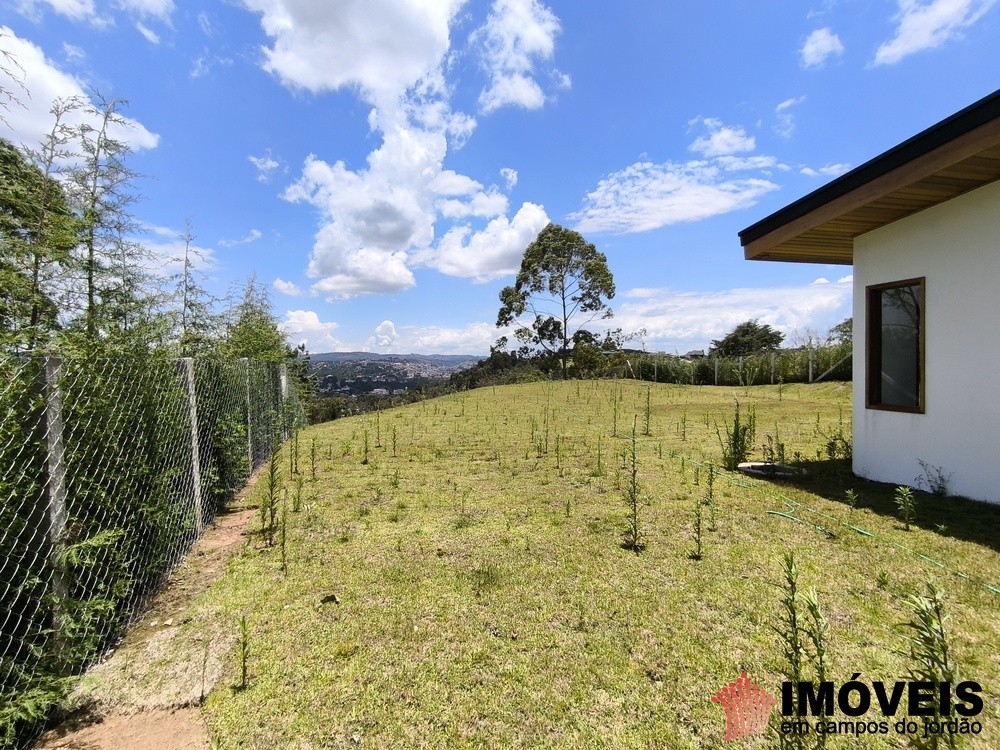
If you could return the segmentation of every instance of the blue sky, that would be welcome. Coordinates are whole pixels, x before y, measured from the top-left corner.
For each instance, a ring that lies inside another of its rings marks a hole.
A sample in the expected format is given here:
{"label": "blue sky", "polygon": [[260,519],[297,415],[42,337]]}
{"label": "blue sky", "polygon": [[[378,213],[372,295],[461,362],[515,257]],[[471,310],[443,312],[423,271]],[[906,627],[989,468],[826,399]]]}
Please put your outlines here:
{"label": "blue sky", "polygon": [[736,232],[1000,87],[1000,11],[995,0],[660,1],[630,0],[599,4],[567,0],[238,0],[183,4],[168,0],[0,0],[0,46],[17,60],[26,96],[6,113],[0,135],[32,145],[49,126],[47,111],[53,98],[97,91],[129,100],[131,166],[140,173],[142,239],[166,273],[175,264],[184,223],[190,219],[209,289],[220,296],[253,273],[270,289],[276,315],[293,344],[304,340],[311,351],[350,350],[484,354],[497,336],[498,291],[513,280],[525,247],[549,220],[577,229],[606,254],[617,285],[612,326],[646,330],[646,349],[673,352],[701,348],[749,317],[777,326],[793,342],[825,332],[850,314],[850,266],[744,262]]}

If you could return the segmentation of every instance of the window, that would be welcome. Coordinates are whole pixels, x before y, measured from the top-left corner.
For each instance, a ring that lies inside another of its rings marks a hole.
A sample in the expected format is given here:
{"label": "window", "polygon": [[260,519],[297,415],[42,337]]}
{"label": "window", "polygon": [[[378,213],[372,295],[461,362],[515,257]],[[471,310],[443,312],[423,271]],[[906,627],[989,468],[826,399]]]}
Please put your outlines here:
{"label": "window", "polygon": [[924,409],[924,359],[924,278],[867,287],[867,364],[866,405],[871,408],[922,413]]}

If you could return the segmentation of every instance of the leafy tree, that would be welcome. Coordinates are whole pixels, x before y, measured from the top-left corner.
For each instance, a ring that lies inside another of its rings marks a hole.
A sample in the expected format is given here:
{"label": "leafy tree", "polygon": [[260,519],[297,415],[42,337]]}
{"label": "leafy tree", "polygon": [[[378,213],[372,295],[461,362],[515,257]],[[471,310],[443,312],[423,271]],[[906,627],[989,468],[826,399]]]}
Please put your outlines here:
{"label": "leafy tree", "polygon": [[546,352],[558,357],[563,378],[568,377],[568,363],[572,353],[572,344],[583,327],[594,320],[611,318],[613,313],[605,302],[615,296],[615,285],[604,254],[575,231],[550,223],[526,249],[515,284],[504,288],[500,293],[501,307],[498,314],[497,327],[518,324],[515,334],[521,342],[540,347]]}
{"label": "leafy tree", "polygon": [[711,350],[715,355],[734,357],[751,355],[776,350],[784,339],[784,335],[767,324],[761,324],[754,319],[740,324],[731,332],[720,340],[712,340],[711,345]]}
{"label": "leafy tree", "polygon": [[289,348],[272,313],[270,298],[266,288],[260,285],[255,274],[247,280],[242,293],[242,299],[230,312],[230,318],[222,348],[223,355],[230,358],[252,358],[270,362],[283,362],[290,356]]}
{"label": "leafy tree", "polygon": [[828,337],[831,342],[837,344],[853,344],[853,318],[849,317],[831,329]]}

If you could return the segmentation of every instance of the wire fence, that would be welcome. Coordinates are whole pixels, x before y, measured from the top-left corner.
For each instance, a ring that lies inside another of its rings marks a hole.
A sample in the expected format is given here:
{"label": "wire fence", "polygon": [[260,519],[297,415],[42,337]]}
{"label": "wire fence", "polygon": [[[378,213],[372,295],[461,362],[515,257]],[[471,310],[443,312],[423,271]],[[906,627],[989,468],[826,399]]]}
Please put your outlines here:
{"label": "wire fence", "polygon": [[621,371],[623,377],[670,383],[683,383],[695,385],[742,386],[788,383],[810,383],[826,380],[849,381],[852,377],[852,349],[850,343],[828,346],[778,351],[740,357],[700,357],[690,359],[666,355],[649,354],[633,355],[627,359]]}
{"label": "wire fence", "polygon": [[72,676],[80,672],[114,645],[222,506],[238,492],[284,437],[302,421],[302,410],[283,365],[247,360],[238,361],[175,359],[150,355],[119,359],[0,358],[0,747],[19,747],[31,740]]}

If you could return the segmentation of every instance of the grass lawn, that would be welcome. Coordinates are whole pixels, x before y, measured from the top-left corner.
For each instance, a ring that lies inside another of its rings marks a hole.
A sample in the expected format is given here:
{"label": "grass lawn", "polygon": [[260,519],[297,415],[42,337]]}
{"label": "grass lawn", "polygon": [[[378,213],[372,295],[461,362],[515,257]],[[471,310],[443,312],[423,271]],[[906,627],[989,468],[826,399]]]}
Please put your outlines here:
{"label": "grass lawn", "polygon": [[[205,709],[213,736],[221,748],[420,747],[723,747],[724,710],[709,697],[743,673],[777,695],[786,666],[778,634],[784,554],[794,552],[802,591],[815,587],[828,623],[828,678],[841,685],[859,671],[864,681],[903,679],[908,668],[900,624],[909,617],[903,599],[933,578],[944,592],[952,654],[963,676],[984,685],[983,734],[966,744],[975,748],[1000,747],[1000,531],[1000,508],[918,493],[916,521],[908,532],[897,519],[892,488],[854,479],[845,460],[827,460],[827,444],[851,432],[849,385],[719,388],[583,381],[488,388],[313,427],[299,433],[299,477],[290,476],[289,445],[281,452],[279,496],[287,509],[283,571],[280,531],[273,546],[257,535],[188,613],[191,633],[226,631],[234,644],[226,678],[208,697]],[[757,410],[756,458],[765,443],[810,467],[809,477],[784,485],[713,470],[712,503],[707,505],[709,466],[722,460],[717,430],[733,419],[734,397]],[[638,554],[621,547],[629,516],[624,494],[630,482],[633,419],[639,484],[638,523],[646,549]],[[827,747],[898,747],[902,739],[832,737]],[[239,617],[246,617],[247,685],[242,688]],[[696,509],[701,513],[702,558],[694,560]],[[261,479],[247,501],[260,503],[266,484]],[[773,736],[730,746],[754,747],[776,742]],[[861,495],[855,509],[844,500],[847,488]]]}

